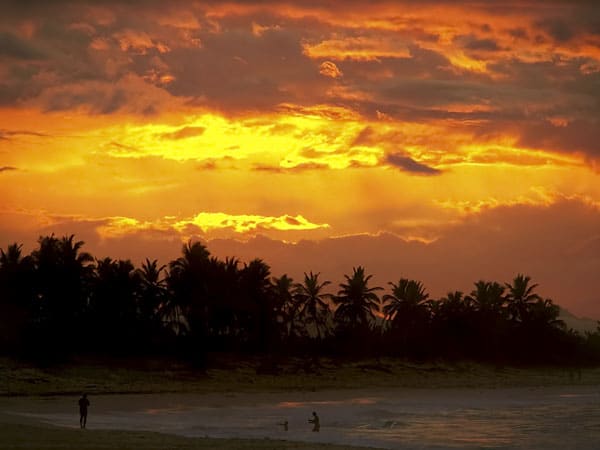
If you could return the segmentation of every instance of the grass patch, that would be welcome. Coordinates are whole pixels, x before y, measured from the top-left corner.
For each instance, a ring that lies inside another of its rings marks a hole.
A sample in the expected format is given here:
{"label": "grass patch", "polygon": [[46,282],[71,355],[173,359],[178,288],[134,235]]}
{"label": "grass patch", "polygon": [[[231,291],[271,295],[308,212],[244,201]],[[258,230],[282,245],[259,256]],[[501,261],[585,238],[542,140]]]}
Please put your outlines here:
{"label": "grass patch", "polygon": [[574,385],[600,385],[600,368],[518,367],[500,367],[471,363],[416,363],[389,358],[370,360],[341,362],[325,358],[318,359],[318,363],[307,365],[305,360],[290,359],[277,365],[277,374],[264,373],[260,360],[254,359],[241,360],[229,356],[216,360],[209,370],[199,370],[177,361],[162,359],[119,360],[115,359],[76,360],[66,364],[45,368],[41,368],[7,359],[0,359],[0,396],[53,395],[78,395],[85,391],[92,394],[145,393],[178,393],[310,391],[336,389],[381,388],[401,387],[416,388],[499,387]]}

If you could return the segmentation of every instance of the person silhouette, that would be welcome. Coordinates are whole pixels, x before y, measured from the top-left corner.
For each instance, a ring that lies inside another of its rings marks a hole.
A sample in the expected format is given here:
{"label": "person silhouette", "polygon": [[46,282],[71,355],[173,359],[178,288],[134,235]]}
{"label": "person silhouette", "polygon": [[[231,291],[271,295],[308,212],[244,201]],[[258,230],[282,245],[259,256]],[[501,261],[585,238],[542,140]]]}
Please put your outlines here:
{"label": "person silhouette", "polygon": [[78,401],[80,413],[80,428],[86,428],[87,416],[88,412],[88,408],[90,405],[90,403],[87,397],[87,393],[83,393],[81,398]]}
{"label": "person silhouette", "polygon": [[288,424],[289,426],[288,420],[285,420],[282,422],[278,424],[282,426],[284,431],[288,431]]}
{"label": "person silhouette", "polygon": [[313,416],[312,419],[309,419],[308,422],[313,424],[313,428],[312,431],[315,432],[319,432],[320,430],[320,420],[316,412],[313,411],[312,416]]}

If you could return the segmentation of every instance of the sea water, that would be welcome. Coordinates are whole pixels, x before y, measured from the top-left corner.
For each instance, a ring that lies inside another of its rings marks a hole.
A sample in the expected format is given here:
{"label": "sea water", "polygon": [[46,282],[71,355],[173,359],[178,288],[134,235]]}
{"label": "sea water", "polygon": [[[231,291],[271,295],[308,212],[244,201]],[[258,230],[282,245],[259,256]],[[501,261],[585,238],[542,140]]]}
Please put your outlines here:
{"label": "sea water", "polygon": [[[147,430],[195,437],[280,439],[396,449],[595,449],[600,448],[600,388],[593,386],[478,389],[374,389],[316,392],[224,394],[166,394],[92,396],[88,424],[89,429]],[[0,402],[0,411],[59,426],[78,427],[76,399],[60,397],[32,399],[5,399]],[[312,425],[308,421],[314,411],[319,414],[321,425],[321,432],[312,432]],[[280,424],[288,421],[288,431]]]}

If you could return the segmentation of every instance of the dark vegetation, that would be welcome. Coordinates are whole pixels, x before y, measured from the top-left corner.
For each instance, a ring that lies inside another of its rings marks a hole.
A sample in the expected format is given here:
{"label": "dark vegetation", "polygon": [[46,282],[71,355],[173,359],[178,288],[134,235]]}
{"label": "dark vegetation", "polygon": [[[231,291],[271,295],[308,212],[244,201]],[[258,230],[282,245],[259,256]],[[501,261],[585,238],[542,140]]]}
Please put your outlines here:
{"label": "dark vegetation", "polygon": [[388,291],[374,285],[363,267],[356,267],[333,292],[326,287],[331,284],[318,273],[305,273],[303,280],[296,282],[287,276],[272,278],[269,266],[259,258],[242,265],[236,258],[217,259],[198,241],[184,245],[181,257],[164,266],[148,259],[137,269],[129,260],[97,259],[82,250],[83,243],[70,236],[58,238],[53,235],[40,237],[37,248],[28,255],[23,255],[19,244],[10,245],[0,253],[0,353],[50,364],[77,355],[108,355],[127,356],[174,355],[200,366],[206,365],[208,355],[221,352],[264,356],[264,371],[276,371],[278,358],[297,356],[316,361],[321,356],[349,358],[396,356],[411,359],[474,360],[495,363],[581,364],[598,362],[600,355],[600,331],[582,335],[569,329],[558,319],[559,309],[551,300],[540,297],[528,276],[518,275],[509,283],[477,281],[471,293],[451,292],[439,299],[431,299],[420,281],[401,278],[389,284]]}

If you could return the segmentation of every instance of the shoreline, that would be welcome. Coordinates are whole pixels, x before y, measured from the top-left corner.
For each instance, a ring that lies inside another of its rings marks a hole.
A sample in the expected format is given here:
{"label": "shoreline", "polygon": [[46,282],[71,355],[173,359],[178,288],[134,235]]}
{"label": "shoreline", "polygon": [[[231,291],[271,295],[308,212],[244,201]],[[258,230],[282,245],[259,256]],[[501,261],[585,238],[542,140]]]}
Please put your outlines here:
{"label": "shoreline", "polygon": [[6,450],[17,449],[46,450],[105,450],[131,448],[138,450],[155,450],[167,448],[171,450],[292,450],[376,450],[376,447],[366,447],[330,444],[326,443],[310,443],[288,440],[262,439],[240,439],[218,438],[187,437],[166,433],[142,431],[114,430],[110,429],[102,430],[79,430],[44,424],[29,424],[11,421],[5,421],[0,413],[0,447]]}

